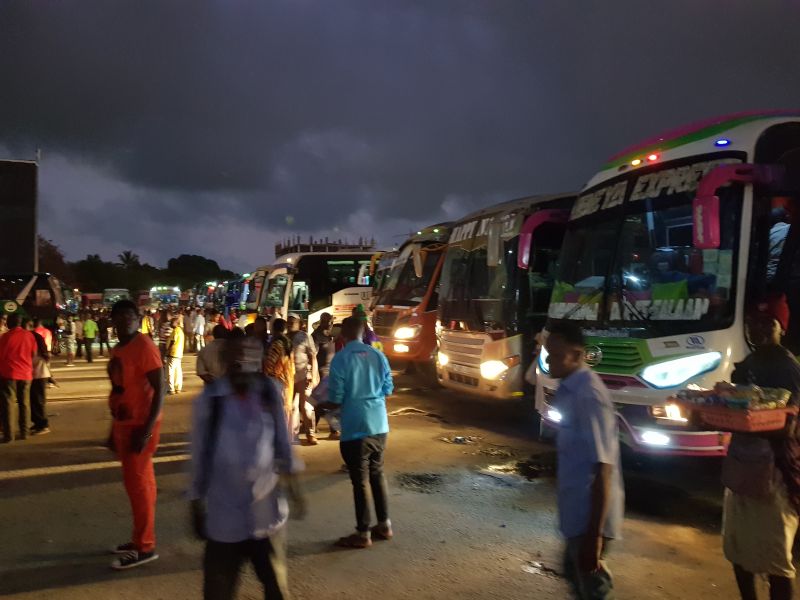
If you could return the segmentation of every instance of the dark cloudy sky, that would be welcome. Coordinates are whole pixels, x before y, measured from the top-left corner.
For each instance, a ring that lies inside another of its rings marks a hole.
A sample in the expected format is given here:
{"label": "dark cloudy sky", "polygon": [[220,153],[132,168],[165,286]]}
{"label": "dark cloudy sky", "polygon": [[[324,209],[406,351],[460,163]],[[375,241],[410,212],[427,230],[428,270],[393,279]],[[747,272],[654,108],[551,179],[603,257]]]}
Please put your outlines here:
{"label": "dark cloudy sky", "polygon": [[577,189],[610,154],[664,129],[709,116],[748,109],[800,107],[800,2],[793,0],[525,0],[1,0],[0,13],[0,157],[31,158],[40,147],[40,230],[75,259],[96,252],[109,259],[128,248],[157,265],[183,252],[206,254],[233,269],[246,270],[273,259],[273,242],[288,233],[355,237],[374,234],[385,247],[418,226],[458,217],[475,208],[524,194]]}

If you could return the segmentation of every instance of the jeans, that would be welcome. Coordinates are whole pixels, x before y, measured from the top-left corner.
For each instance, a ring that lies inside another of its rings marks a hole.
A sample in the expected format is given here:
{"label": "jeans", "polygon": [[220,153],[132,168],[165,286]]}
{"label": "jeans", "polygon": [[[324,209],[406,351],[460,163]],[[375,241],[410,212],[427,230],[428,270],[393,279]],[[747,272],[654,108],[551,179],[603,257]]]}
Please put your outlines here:
{"label": "jeans", "polygon": [[18,432],[16,438],[23,441],[27,437],[30,400],[29,399],[31,380],[18,380],[0,379],[0,423],[3,429],[5,442],[12,442],[15,438],[13,431],[14,421],[17,421]]}
{"label": "jeans", "polygon": [[86,351],[86,356],[87,362],[92,363],[93,361],[92,349],[95,339],[96,338],[85,338],[84,340]]}
{"label": "jeans", "polygon": [[204,560],[204,585],[203,596],[204,600],[231,600],[235,599],[242,563],[246,560],[250,561],[258,578],[264,586],[264,599],[269,600],[285,600],[289,599],[287,580],[284,534],[280,531],[271,538],[261,539],[252,539],[234,543],[226,543],[208,540],[206,546]]}
{"label": "jeans", "polygon": [[34,429],[40,429],[49,427],[49,423],[46,412],[46,395],[47,379],[34,379],[31,384],[30,393],[30,407],[31,419]]}
{"label": "jeans", "polygon": [[110,353],[110,344],[108,338],[103,338],[101,337],[99,341],[99,355],[103,357],[103,350],[104,344],[108,353]]}
{"label": "jeans", "polygon": [[367,497],[367,481],[371,490],[378,523],[388,520],[387,498],[388,494],[387,485],[383,470],[387,434],[379,434],[360,439],[340,442],[340,449],[341,455],[347,465],[353,489],[356,519],[356,529],[360,532],[368,532],[371,523]]}
{"label": "jeans", "polygon": [[570,581],[576,596],[579,600],[614,600],[613,580],[610,572],[606,567],[604,559],[608,549],[610,540],[604,540],[603,548],[601,554],[600,568],[592,573],[580,573],[577,567],[581,546],[583,541],[582,537],[568,538],[564,558],[564,570],[566,578]]}

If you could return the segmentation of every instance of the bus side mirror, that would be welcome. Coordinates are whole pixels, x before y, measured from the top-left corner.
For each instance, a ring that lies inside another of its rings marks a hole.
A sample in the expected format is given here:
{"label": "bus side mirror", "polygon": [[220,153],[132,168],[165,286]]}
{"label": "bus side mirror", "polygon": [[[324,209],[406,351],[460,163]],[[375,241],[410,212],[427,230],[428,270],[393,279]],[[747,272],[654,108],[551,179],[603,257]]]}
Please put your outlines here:
{"label": "bus side mirror", "polygon": [[419,247],[414,247],[412,254],[412,261],[415,275],[418,279],[423,277],[424,258],[423,253],[424,251]]}
{"label": "bus side mirror", "polygon": [[718,249],[720,246],[720,232],[719,197],[715,195],[709,196],[699,196],[694,199],[693,204],[693,244],[696,249]]}
{"label": "bus side mirror", "polygon": [[543,209],[529,216],[523,224],[520,231],[517,256],[517,265],[519,269],[527,270],[530,262],[530,254],[535,230],[545,223],[566,223],[569,219],[570,210],[561,209]]}
{"label": "bus side mirror", "polygon": [[503,244],[501,235],[502,231],[502,223],[495,221],[491,221],[488,226],[487,239],[487,267],[496,267],[502,263]]}

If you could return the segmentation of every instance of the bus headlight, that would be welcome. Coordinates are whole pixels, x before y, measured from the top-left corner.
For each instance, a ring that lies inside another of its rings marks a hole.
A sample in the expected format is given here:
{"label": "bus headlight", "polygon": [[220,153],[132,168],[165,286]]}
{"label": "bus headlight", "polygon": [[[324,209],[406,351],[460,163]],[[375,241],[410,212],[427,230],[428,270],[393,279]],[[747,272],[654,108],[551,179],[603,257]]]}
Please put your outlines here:
{"label": "bus headlight", "polygon": [[649,445],[656,446],[665,446],[669,445],[670,441],[670,437],[662,433],[656,431],[648,430],[643,432],[641,436],[642,442]]}
{"label": "bus headlight", "polygon": [[402,326],[397,329],[394,334],[394,338],[402,340],[411,339],[418,337],[421,330],[420,325],[415,325],[411,326]]}
{"label": "bus headlight", "polygon": [[491,380],[498,380],[509,368],[520,364],[520,359],[518,355],[515,355],[501,360],[491,360],[481,363],[480,368],[481,375],[484,379]]}
{"label": "bus headlight", "polygon": [[655,418],[683,423],[688,423],[688,418],[683,413],[680,406],[676,404],[671,403],[661,406],[653,406],[651,410],[652,414]]}
{"label": "bus headlight", "polygon": [[449,362],[449,357],[445,354],[441,352],[439,352],[437,356],[437,358],[439,365],[443,367],[446,366]]}
{"label": "bus headlight", "polygon": [[678,386],[691,378],[712,370],[718,367],[721,361],[721,354],[717,352],[707,352],[701,354],[689,356],[663,362],[648,366],[640,373],[642,379],[656,388],[666,388]]}
{"label": "bus headlight", "polygon": [[545,374],[549,374],[549,366],[547,362],[548,353],[545,347],[542,345],[538,358],[538,365],[541,372]]}

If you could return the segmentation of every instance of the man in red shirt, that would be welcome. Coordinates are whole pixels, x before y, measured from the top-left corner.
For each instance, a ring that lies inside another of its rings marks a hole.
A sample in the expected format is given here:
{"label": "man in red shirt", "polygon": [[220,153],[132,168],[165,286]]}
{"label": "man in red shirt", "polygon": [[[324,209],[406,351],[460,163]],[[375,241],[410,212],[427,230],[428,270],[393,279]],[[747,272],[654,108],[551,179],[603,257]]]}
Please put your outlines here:
{"label": "man in red shirt", "polygon": [[0,420],[4,434],[3,443],[9,443],[15,440],[12,429],[14,420],[17,421],[18,431],[16,439],[25,440],[28,432],[30,386],[33,376],[33,360],[37,350],[37,345],[33,334],[20,326],[20,318],[18,314],[10,314],[7,320],[9,331],[0,337]]}
{"label": "man in red shirt", "polygon": [[156,483],[152,459],[158,445],[164,392],[164,375],[160,352],[150,337],[139,332],[139,315],[135,304],[128,300],[120,300],[111,309],[111,318],[120,342],[111,350],[108,372],[112,387],[109,403],[113,421],[108,446],[116,452],[122,464],[124,484],[129,498],[133,515],[133,529],[131,541],[118,546],[112,551],[120,556],[110,565],[117,570],[129,569],[157,559],[155,538]]}
{"label": "man in red shirt", "polygon": [[39,318],[35,318],[32,322],[33,327],[33,331],[40,335],[43,339],[48,353],[51,353],[53,351],[52,344],[53,340],[53,336],[51,330],[43,326]]}

